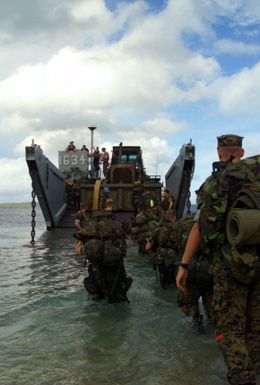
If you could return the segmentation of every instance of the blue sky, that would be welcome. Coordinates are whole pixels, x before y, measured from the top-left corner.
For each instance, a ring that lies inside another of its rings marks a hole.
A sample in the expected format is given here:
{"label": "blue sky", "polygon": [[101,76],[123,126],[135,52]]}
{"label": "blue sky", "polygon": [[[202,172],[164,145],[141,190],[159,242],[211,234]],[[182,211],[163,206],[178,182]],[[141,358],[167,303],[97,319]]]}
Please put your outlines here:
{"label": "blue sky", "polygon": [[121,141],[125,144],[142,146],[147,172],[153,174],[157,168],[164,182],[164,175],[179,152],[180,147],[191,139],[196,147],[196,166],[191,188],[194,202],[194,192],[211,172],[211,164],[216,158],[216,137],[226,133],[234,133],[244,137],[244,147],[247,156],[259,153],[260,129],[260,2],[256,0],[141,0],[137,1],[69,0],[11,0],[0,4],[0,128],[2,172],[0,186],[0,202],[21,202],[30,200],[31,185],[24,157],[24,148],[31,143],[32,137],[43,149],[45,154],[57,165],[58,151],[65,148],[69,141],[74,140],[79,147],[84,143],[90,147],[89,125],[95,124],[98,128],[95,132],[94,145],[105,146],[110,150]]}

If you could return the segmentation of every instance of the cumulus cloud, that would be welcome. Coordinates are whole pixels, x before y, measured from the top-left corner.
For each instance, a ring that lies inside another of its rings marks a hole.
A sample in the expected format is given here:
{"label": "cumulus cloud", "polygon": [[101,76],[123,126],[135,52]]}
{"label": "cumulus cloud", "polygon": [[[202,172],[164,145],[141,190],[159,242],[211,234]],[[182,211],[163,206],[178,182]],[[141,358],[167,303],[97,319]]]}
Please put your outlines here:
{"label": "cumulus cloud", "polygon": [[166,117],[156,117],[152,120],[149,120],[142,123],[140,127],[142,131],[145,130],[150,133],[159,134],[169,134],[173,135],[178,132],[180,131],[184,131],[187,127],[187,123],[185,122],[175,122],[170,119]]}
{"label": "cumulus cloud", "polygon": [[30,201],[31,184],[29,175],[26,164],[24,158],[13,159],[5,158],[0,158],[1,166],[1,180],[6,183],[1,183],[0,192],[0,203],[11,202],[26,202]]}
{"label": "cumulus cloud", "polygon": [[[146,167],[149,172],[165,173],[184,142],[183,137],[197,137],[198,142],[204,133],[210,133],[214,141],[216,128],[205,123],[206,117],[218,115],[218,119],[241,114],[259,115],[260,73],[258,60],[259,46],[257,42],[259,17],[259,2],[255,0],[169,0],[161,3],[159,8],[143,0],[133,1],[118,1],[111,10],[104,0],[89,1],[79,0],[30,0],[24,4],[19,0],[1,3],[0,22],[1,67],[0,72],[0,135],[2,140],[12,143],[10,166],[17,161],[18,169],[24,152],[24,146],[30,144],[33,137],[53,162],[57,165],[57,151],[65,148],[71,139],[79,146],[84,143],[89,146],[88,125],[95,124],[98,128],[95,133],[95,145],[104,145],[111,150],[114,143],[139,144],[143,147]],[[254,60],[228,75],[223,65],[223,53],[233,57]],[[225,33],[232,31],[232,37],[218,36],[218,31],[222,27]],[[203,176],[200,170],[195,176],[199,182]],[[14,165],[9,171],[11,176],[15,169]],[[255,36],[256,40],[250,40],[250,34]],[[198,166],[203,168],[203,162],[199,161]]]}
{"label": "cumulus cloud", "polygon": [[[63,48],[52,57],[48,62],[35,65],[25,65],[17,69],[16,73],[8,77],[0,83],[0,92],[4,96],[0,101],[1,106],[8,109],[19,108],[35,110],[37,108],[41,110],[52,106],[57,109],[79,110],[85,104],[92,108],[109,108],[125,106],[129,109],[157,110],[185,99],[186,89],[196,89],[196,80],[201,80],[206,83],[216,77],[219,71],[219,66],[213,58],[204,58],[198,54],[191,53],[182,46],[179,38],[170,35],[172,22],[168,21],[168,28],[164,27],[164,32],[161,31],[162,20],[149,21],[145,22],[118,43],[98,47],[87,50],[79,50],[69,47]],[[158,53],[155,45],[161,46],[158,36],[164,43],[163,51]],[[177,51],[178,55],[173,54]]]}
{"label": "cumulus cloud", "polygon": [[9,115],[6,114],[0,122],[0,131],[6,134],[11,133],[12,135],[16,133],[17,132],[21,131],[25,132],[35,127],[40,123],[40,119],[36,118],[35,119],[29,118],[29,119],[24,116],[18,112],[14,112]]}
{"label": "cumulus cloud", "polygon": [[203,0],[204,5],[208,8],[209,12],[216,17],[223,16],[229,18],[225,21],[234,25],[245,26],[243,27],[250,25],[259,23],[260,19],[260,5],[258,0]]}
{"label": "cumulus cloud", "polygon": [[228,78],[223,78],[216,81],[212,88],[219,105],[220,111],[226,114],[247,113],[251,112],[252,113],[259,114],[260,108],[260,101],[259,97],[260,93],[260,62],[250,69],[246,67],[238,73]]}
{"label": "cumulus cloud", "polygon": [[[115,18],[122,21],[115,24],[119,30],[127,22],[129,30],[117,41],[79,50],[69,46],[61,49],[47,61],[33,65],[25,65],[18,68],[16,73],[10,76],[1,83],[1,88],[5,96],[5,105],[10,105],[10,98],[23,105],[34,103],[54,103],[59,97],[61,102],[65,103],[65,99],[71,101],[77,92],[79,103],[84,96],[89,103],[87,96],[91,94],[91,100],[94,105],[96,95],[101,106],[108,104],[107,99],[111,100],[112,105],[122,99],[122,94],[116,95],[121,89],[124,96],[130,98],[122,100],[128,103],[132,96],[139,105],[140,99],[144,99],[143,105],[150,105],[149,96],[153,90],[151,98],[168,88],[175,89],[174,81],[181,79],[188,86],[192,86],[192,77],[209,80],[219,72],[219,66],[213,58],[206,58],[191,52],[184,47],[181,37],[182,30],[187,26],[186,19],[188,10],[193,17],[189,20],[189,30],[203,31],[203,24],[200,13],[191,1],[182,2],[178,1],[174,2],[170,1],[166,9],[157,15],[145,15],[144,11],[147,7],[144,2],[137,2],[119,7]],[[102,23],[107,19],[111,22],[112,14],[105,7],[104,2],[100,1],[93,3],[77,2],[69,11],[78,21],[79,17],[84,20],[93,17]],[[102,36],[109,36],[111,32],[102,30]],[[170,92],[168,97],[167,104],[175,93]],[[134,19],[136,23],[129,23],[129,19]],[[67,2],[62,7],[69,7]]]}
{"label": "cumulus cloud", "polygon": [[235,55],[242,55],[240,54],[247,55],[259,55],[260,51],[260,45],[252,44],[247,44],[243,42],[239,41],[235,41],[230,39],[219,39],[214,45],[214,47],[216,51],[222,54]]}
{"label": "cumulus cloud", "polygon": [[248,131],[247,131],[243,140],[243,146],[245,150],[245,156],[252,156],[256,154],[259,154],[260,133],[257,131],[257,132],[250,130]]}

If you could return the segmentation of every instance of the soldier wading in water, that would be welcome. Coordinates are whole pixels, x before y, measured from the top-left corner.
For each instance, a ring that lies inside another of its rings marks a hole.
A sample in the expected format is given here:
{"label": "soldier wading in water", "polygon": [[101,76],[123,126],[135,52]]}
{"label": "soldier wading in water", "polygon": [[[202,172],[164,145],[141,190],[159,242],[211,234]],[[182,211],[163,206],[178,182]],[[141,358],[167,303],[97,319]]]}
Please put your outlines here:
{"label": "soldier wading in water", "polygon": [[83,249],[88,267],[88,275],[84,280],[84,285],[91,299],[96,300],[106,299],[108,302],[112,303],[125,301],[129,302],[127,296],[127,292],[131,286],[132,282],[132,278],[127,276],[123,260],[126,254],[126,243],[124,230],[120,222],[115,219],[111,210],[112,206],[110,206],[110,209],[93,212],[90,219],[87,219],[80,230],[74,234],[75,238],[80,239],[83,243]]}
{"label": "soldier wading in water", "polygon": [[[242,146],[242,137],[234,135],[224,135],[218,138],[218,153],[220,162],[213,163],[214,169],[212,174],[204,183],[200,189],[199,194],[201,202],[199,214],[196,222],[191,229],[176,279],[176,284],[180,289],[185,291],[188,271],[188,265],[203,239],[209,248],[211,257],[211,271],[213,278],[213,318],[216,328],[216,339],[223,354],[225,362],[228,368],[227,377],[230,384],[235,385],[256,385],[256,375],[260,368],[260,293],[259,270],[259,218],[260,196],[259,186],[260,168],[260,155],[240,160],[244,153]],[[241,220],[242,216],[246,214],[250,217],[256,216],[257,230],[249,245],[246,241],[235,244],[234,240],[229,235],[229,219],[236,212],[237,220]]]}

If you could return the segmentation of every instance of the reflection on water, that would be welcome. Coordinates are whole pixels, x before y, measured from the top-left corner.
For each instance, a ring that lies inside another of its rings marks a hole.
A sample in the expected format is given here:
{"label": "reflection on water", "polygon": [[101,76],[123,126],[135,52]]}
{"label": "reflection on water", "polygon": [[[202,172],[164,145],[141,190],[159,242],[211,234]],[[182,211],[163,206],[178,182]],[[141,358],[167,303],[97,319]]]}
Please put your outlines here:
{"label": "reflection on water", "polygon": [[129,293],[130,304],[111,304],[89,301],[82,282],[85,274],[82,257],[75,257],[73,248],[75,241],[72,236],[73,230],[56,230],[52,232],[43,232],[33,248],[29,243],[28,230],[25,238],[25,229],[16,227],[15,236],[11,236],[10,229],[1,240],[0,300],[1,304],[0,315],[1,337],[0,362],[1,371],[0,383],[4,385],[103,385],[107,384],[124,385],[213,385],[221,385],[226,384],[224,363],[213,338],[213,327],[206,325],[206,335],[197,335],[189,320],[185,318],[176,306],[176,292],[174,288],[163,290],[157,281],[154,273],[145,256],[138,255],[136,248],[129,248],[126,260],[126,270],[135,279]]}

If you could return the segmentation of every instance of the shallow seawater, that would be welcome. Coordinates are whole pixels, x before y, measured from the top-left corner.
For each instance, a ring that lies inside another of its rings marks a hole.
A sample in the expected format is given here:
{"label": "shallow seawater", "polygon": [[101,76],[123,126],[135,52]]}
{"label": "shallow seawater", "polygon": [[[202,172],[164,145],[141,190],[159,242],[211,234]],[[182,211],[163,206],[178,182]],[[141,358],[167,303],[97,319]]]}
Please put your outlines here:
{"label": "shallow seawater", "polygon": [[36,243],[32,247],[30,243],[30,209],[0,209],[1,222],[0,229],[0,263],[0,331],[1,335],[0,350],[0,385],[103,385],[107,384],[122,385],[220,385],[227,384],[223,360],[214,340],[214,328],[206,323],[205,334],[198,335],[191,323],[179,310],[176,304],[176,291],[174,287],[166,290],[162,289],[146,256],[139,255],[135,247],[130,247],[125,261],[127,272],[134,280],[128,295],[130,304],[108,304],[104,301],[96,302],[89,300],[83,285],[83,279],[86,273],[83,263],[83,257],[77,257],[74,253],[75,240],[72,236],[73,229],[60,229],[50,232],[45,231],[44,220],[38,212],[36,220]]}

